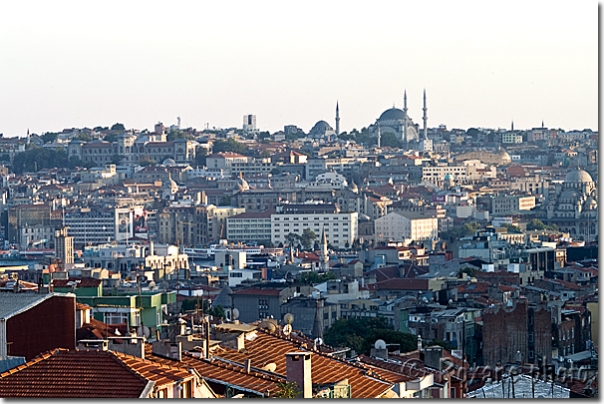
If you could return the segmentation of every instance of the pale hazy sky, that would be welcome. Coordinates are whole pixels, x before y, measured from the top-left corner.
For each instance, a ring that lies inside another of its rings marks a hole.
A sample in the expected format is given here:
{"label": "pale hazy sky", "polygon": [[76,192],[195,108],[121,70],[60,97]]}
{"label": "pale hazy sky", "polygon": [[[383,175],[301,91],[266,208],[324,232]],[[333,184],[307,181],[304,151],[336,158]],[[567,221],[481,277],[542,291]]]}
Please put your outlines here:
{"label": "pale hazy sky", "polygon": [[541,126],[568,129],[598,128],[598,2],[592,1],[387,1],[134,1],[0,1],[0,134],[24,136],[28,127],[34,134],[74,127],[110,126],[119,121],[128,128],[151,129],[158,120],[169,126],[180,116],[183,127],[241,127],[243,114],[256,114],[259,129],[275,132],[292,123],[307,131],[321,118],[334,126],[334,106],[339,99],[342,132],[367,126],[394,103],[401,108],[403,90],[407,88],[409,117],[421,124],[422,90],[427,89],[429,128],[445,123],[449,128],[500,127],[521,129]]}

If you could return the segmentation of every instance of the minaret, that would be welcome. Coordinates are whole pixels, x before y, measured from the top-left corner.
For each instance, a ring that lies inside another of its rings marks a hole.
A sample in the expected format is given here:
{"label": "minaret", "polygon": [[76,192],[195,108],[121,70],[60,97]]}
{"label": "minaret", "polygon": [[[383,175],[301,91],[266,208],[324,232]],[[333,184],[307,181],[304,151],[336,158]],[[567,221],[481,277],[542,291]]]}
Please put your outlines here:
{"label": "minaret", "polygon": [[339,136],[340,132],[340,125],[339,108],[339,104],[337,101],[336,106],[336,116],[335,120],[336,126],[335,130],[336,132],[336,136]]}
{"label": "minaret", "polygon": [[325,272],[329,270],[329,264],[328,245],[325,230],[323,226],[322,237],[321,251],[320,262],[320,269]]}
{"label": "minaret", "polygon": [[424,88],[423,99],[423,124],[424,122],[423,129],[423,138],[424,140],[428,140],[427,131],[427,115],[426,96],[426,92]]}
{"label": "minaret", "polygon": [[403,111],[404,115],[403,120],[403,142],[407,143],[408,142],[407,135],[407,102],[406,89],[404,92],[404,102]]}
{"label": "minaret", "polygon": [[511,130],[513,133],[514,129],[514,123],[512,119],[511,126]]}
{"label": "minaret", "polygon": [[378,120],[377,125],[377,147],[380,148],[381,148],[381,139],[380,124]]}

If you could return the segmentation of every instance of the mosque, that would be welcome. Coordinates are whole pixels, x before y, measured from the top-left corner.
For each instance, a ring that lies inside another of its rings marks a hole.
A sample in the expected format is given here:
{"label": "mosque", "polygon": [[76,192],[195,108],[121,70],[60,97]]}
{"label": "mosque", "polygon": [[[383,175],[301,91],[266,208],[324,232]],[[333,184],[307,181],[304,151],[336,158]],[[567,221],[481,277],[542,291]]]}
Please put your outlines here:
{"label": "mosque", "polygon": [[381,136],[387,132],[394,133],[402,143],[404,147],[414,146],[421,151],[432,151],[432,141],[428,139],[427,132],[427,113],[426,94],[425,89],[423,95],[423,129],[421,135],[419,124],[414,123],[408,114],[406,89],[403,98],[403,110],[394,107],[383,112],[373,125],[369,126],[369,131],[376,136],[378,140],[377,145],[381,148]]}
{"label": "mosque", "polygon": [[589,173],[580,169],[571,171],[567,174],[562,184],[551,184],[549,191],[549,198],[545,205],[545,218],[544,222],[548,224],[556,224],[561,231],[568,232],[573,239],[578,239],[586,241],[595,241],[598,234],[598,198],[596,185]]}

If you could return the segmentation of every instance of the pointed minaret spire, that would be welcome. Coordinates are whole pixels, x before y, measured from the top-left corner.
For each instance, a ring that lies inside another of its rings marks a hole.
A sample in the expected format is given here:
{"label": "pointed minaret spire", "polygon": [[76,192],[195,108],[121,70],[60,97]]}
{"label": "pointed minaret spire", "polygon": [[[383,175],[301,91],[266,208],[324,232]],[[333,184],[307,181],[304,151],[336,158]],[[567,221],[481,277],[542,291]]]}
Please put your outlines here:
{"label": "pointed minaret spire", "polygon": [[340,126],[339,107],[339,103],[337,100],[336,107],[336,116],[335,120],[336,126],[335,131],[336,129],[336,136],[339,136],[340,132]]}
{"label": "pointed minaret spire", "polygon": [[513,133],[514,129],[514,122],[512,119],[511,124],[511,130]]}
{"label": "pointed minaret spire", "polygon": [[381,148],[381,139],[380,124],[378,120],[377,125],[377,147],[380,148]]}
{"label": "pointed minaret spire", "polygon": [[407,99],[406,90],[404,90],[404,94],[403,111],[404,114],[403,119],[403,142],[407,143],[408,142],[407,133]]}
{"label": "pointed minaret spire", "polygon": [[326,236],[325,227],[324,226],[322,232],[321,253],[320,260],[321,270],[324,271],[328,271],[329,269],[329,262],[328,245]]}
{"label": "pointed minaret spire", "polygon": [[544,122],[542,119],[542,128],[544,128]]}
{"label": "pointed minaret spire", "polygon": [[423,97],[423,124],[424,122],[423,129],[423,138],[424,140],[428,140],[427,131],[427,112],[426,95],[426,91],[424,88]]}

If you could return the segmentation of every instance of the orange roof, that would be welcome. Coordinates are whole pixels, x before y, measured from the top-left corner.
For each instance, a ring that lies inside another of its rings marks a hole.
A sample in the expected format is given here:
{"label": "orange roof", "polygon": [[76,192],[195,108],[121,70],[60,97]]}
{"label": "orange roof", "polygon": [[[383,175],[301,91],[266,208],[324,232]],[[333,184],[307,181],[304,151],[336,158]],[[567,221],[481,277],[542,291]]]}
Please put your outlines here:
{"label": "orange roof", "polygon": [[[252,370],[248,374],[243,366],[218,360],[209,360],[198,358],[187,352],[183,352],[180,363],[173,359],[166,358],[153,354],[151,345],[147,344],[145,347],[145,355],[148,359],[161,364],[170,365],[178,364],[181,366],[194,369],[207,381],[225,385],[233,386],[241,390],[247,390],[262,395],[273,392],[279,388],[278,384],[287,380],[279,375],[272,375],[267,372],[259,372]],[[251,366],[258,367],[253,362]]]}
{"label": "orange roof", "polygon": [[150,381],[155,382],[155,387],[194,377],[184,369],[166,366],[132,356],[110,351],[82,351],[62,349],[57,349],[41,355],[29,362],[0,374],[0,397],[65,398],[139,398]]}
{"label": "orange roof", "polygon": [[299,350],[313,352],[311,363],[313,384],[325,385],[337,382],[347,377],[351,386],[352,398],[377,398],[390,389],[392,384],[386,380],[380,380],[377,374],[369,376],[365,368],[352,363],[337,359],[328,355],[311,350],[308,344],[299,344],[292,340],[262,331],[257,330],[257,337],[253,340],[245,340],[245,353],[220,347],[215,351],[215,355],[239,363],[244,363],[246,359],[250,359],[254,367],[262,367],[270,363],[276,363],[275,373],[286,376],[286,353]]}

